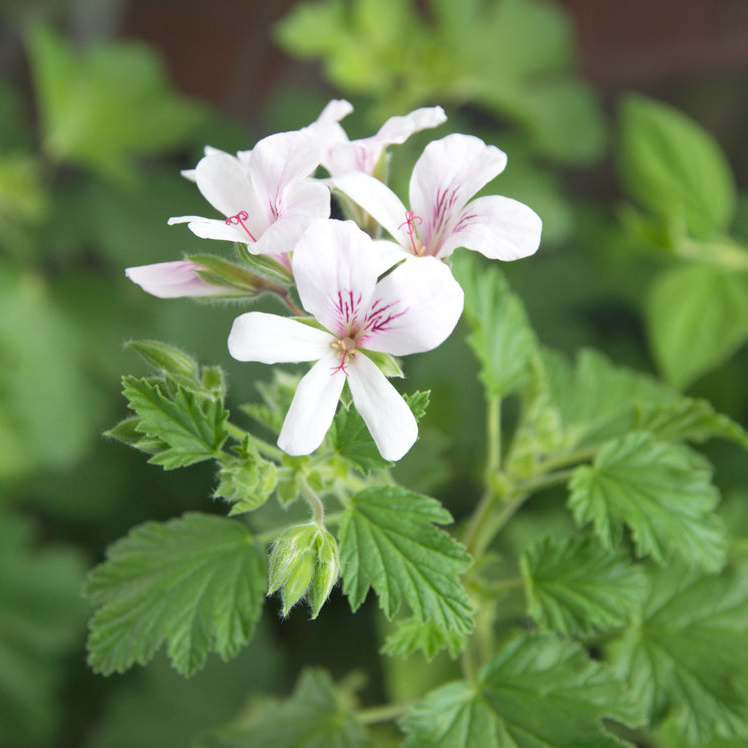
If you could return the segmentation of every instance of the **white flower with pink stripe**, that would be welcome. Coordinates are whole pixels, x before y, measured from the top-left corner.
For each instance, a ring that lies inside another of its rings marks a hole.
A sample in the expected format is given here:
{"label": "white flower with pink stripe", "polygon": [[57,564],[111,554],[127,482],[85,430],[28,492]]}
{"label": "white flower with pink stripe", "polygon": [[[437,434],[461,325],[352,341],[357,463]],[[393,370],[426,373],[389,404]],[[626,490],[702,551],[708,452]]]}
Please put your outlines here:
{"label": "white flower with pink stripe", "polygon": [[236,318],[228,340],[230,355],[241,361],[255,361],[268,364],[315,361],[310,371],[301,379],[280,433],[278,445],[291,456],[311,453],[320,445],[331,424],[344,385],[347,380],[353,401],[384,459],[399,460],[417,439],[417,423],[407,404],[366,352],[371,351],[399,356],[430,350],[441,344],[452,333],[463,308],[463,292],[445,264],[434,258],[404,261],[379,280],[383,268],[380,247],[353,223],[329,220],[313,222],[294,249],[292,267],[302,305],[322,328],[294,319],[261,312],[249,312]]}
{"label": "white flower with pink stripe", "polygon": [[539,246],[542,223],[537,214],[527,206],[510,198],[493,195],[469,199],[503,170],[507,161],[506,155],[495,146],[487,145],[477,137],[460,134],[453,134],[428,144],[414,167],[409,188],[410,210],[406,208],[398,196],[381,181],[362,173],[348,173],[335,178],[332,185],[372,216],[398,243],[402,251],[418,256],[447,257],[458,247],[475,250],[492,259],[513,260],[533,254]]}

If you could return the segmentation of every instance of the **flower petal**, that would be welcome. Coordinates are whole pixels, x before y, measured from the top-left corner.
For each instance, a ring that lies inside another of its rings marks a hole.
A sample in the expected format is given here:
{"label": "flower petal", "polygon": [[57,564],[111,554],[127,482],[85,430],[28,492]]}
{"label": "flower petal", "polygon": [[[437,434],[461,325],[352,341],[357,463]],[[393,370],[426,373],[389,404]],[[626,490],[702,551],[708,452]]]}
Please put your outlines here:
{"label": "flower petal", "polygon": [[365,336],[359,340],[359,347],[398,356],[430,350],[441,344],[452,332],[462,312],[465,294],[444,263],[432,257],[415,258],[411,256],[381,280],[376,286],[370,312],[367,318]]}
{"label": "flower petal", "polygon": [[293,254],[292,266],[300,299],[304,308],[331,332],[340,338],[347,336],[351,329],[359,329],[367,312],[380,270],[381,261],[371,239],[351,221],[322,220],[313,222],[298,242]]}
{"label": "flower petal", "polygon": [[342,370],[337,367],[337,357],[330,352],[319,360],[300,381],[285,420],[277,443],[280,448],[289,455],[303,455],[311,453],[320,445],[332,422],[338,402],[346,377]]}
{"label": "flower petal", "polygon": [[287,188],[285,201],[287,205],[280,215],[257,240],[254,244],[248,243],[248,250],[253,254],[265,254],[276,255],[293,251],[298,241],[310,224],[315,220],[328,218],[330,214],[330,191],[325,185],[314,179],[306,179]]}
{"label": "flower petal", "polygon": [[424,221],[419,230],[419,237],[426,249],[427,254],[438,255],[442,241],[454,228],[467,201],[480,189],[503,170],[506,164],[506,155],[494,146],[487,145],[477,137],[460,134],[453,134],[429,144],[415,164],[410,183],[410,208]]}
{"label": "flower petal", "polygon": [[406,402],[374,363],[364,355],[360,354],[349,362],[349,374],[348,381],[355,407],[365,422],[383,458],[396,461],[402,458],[415,442],[418,434],[417,422]]}
{"label": "flower petal", "polygon": [[267,223],[272,223],[283,211],[287,205],[285,193],[286,188],[310,176],[319,164],[321,157],[321,146],[312,136],[300,131],[273,134],[263,139],[256,144],[252,152],[249,168],[250,178]]}
{"label": "flower petal", "polygon": [[252,240],[240,224],[227,224],[225,220],[221,219],[213,219],[196,216],[180,216],[170,218],[167,224],[172,225],[183,223],[188,223],[188,228],[196,235],[203,238],[236,242],[241,243],[250,243]]}
{"label": "flower petal", "polygon": [[388,119],[373,138],[385,145],[403,143],[413,134],[422,130],[435,127],[445,122],[448,118],[441,106],[425,107],[417,109],[404,116],[395,116]]}
{"label": "flower petal", "polygon": [[248,218],[245,222],[252,234],[256,237],[268,226],[244,167],[237,158],[222,152],[212,152],[199,161],[194,173],[199,190],[212,206],[228,218],[245,210],[248,214]]}
{"label": "flower petal", "polygon": [[160,263],[128,268],[125,271],[127,277],[147,292],[160,298],[199,297],[231,294],[237,291],[231,289],[209,284],[195,272],[203,266],[186,260]]}
{"label": "flower petal", "polygon": [[253,361],[268,364],[311,361],[320,359],[331,354],[331,344],[335,339],[328,333],[293,319],[263,312],[250,312],[241,315],[235,319],[228,339],[228,347],[231,356],[240,361]]}
{"label": "flower petal", "polygon": [[522,258],[532,254],[539,248],[542,226],[541,218],[526,205],[510,198],[498,196],[485,196],[472,201],[466,206],[453,232],[443,243],[438,257],[447,257],[457,246],[477,251],[489,258],[507,261]]}
{"label": "flower petal", "polygon": [[381,181],[369,175],[358,172],[350,172],[333,179],[333,185],[361,207],[368,213],[402,246],[407,249],[410,247],[409,238],[406,228],[406,214],[407,210],[395,193]]}

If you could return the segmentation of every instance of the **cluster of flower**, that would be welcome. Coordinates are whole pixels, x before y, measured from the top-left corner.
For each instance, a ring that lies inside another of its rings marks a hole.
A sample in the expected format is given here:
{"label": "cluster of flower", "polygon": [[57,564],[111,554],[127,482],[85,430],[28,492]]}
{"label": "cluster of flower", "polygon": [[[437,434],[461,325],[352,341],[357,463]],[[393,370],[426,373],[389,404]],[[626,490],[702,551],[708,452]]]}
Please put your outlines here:
{"label": "cluster of flower", "polygon": [[[347,101],[331,100],[316,122],[301,130],[270,135],[236,157],[209,147],[195,169],[183,173],[225,219],[184,216],[170,219],[169,224],[184,223],[199,237],[241,243],[250,254],[270,256],[292,273],[302,307],[317,323],[260,312],[243,313],[235,321],[228,339],[229,353],[238,360],[268,363],[316,362],[299,384],[277,443],[289,455],[309,454],[320,445],[332,421],[345,382],[383,458],[397,461],[410,449],[417,436],[417,424],[409,408],[367,351],[398,356],[435,349],[451,334],[463,309],[463,292],[444,260],[459,246],[475,250],[493,259],[512,260],[535,253],[540,241],[541,220],[529,207],[500,195],[469,199],[505,168],[506,155],[473,135],[453,134],[429,143],[415,165],[410,182],[410,210],[380,178],[388,145],[403,143],[412,133],[441,124],[446,118],[441,107],[425,108],[391,119],[372,137],[351,142],[338,122],[353,109]],[[197,262],[175,261],[127,269],[127,276],[150,294],[162,297],[225,295],[226,289],[210,283]],[[355,222],[330,219],[331,188]],[[320,165],[330,174],[325,180],[313,177]],[[383,231],[391,238],[378,239]]]}

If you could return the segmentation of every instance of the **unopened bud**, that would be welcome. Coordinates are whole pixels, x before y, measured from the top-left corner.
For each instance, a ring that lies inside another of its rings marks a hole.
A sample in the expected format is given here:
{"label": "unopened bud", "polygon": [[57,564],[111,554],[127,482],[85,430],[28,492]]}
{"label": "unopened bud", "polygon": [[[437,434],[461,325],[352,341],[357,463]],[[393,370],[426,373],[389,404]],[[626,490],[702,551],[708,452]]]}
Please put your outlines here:
{"label": "unopened bud", "polygon": [[339,560],[337,544],[330,532],[314,523],[290,527],[275,543],[271,552],[268,571],[269,583],[268,595],[280,590],[282,602],[283,615],[287,615],[290,609],[306,595],[307,599],[312,610],[312,618],[316,618],[339,576]]}

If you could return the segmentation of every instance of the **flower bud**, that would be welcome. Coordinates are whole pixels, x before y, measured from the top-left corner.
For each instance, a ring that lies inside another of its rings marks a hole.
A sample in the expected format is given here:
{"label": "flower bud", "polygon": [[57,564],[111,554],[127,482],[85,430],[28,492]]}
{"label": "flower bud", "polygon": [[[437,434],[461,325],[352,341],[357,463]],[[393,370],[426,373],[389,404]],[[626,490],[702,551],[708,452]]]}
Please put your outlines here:
{"label": "flower bud", "polygon": [[280,590],[281,594],[283,615],[287,615],[290,609],[306,595],[312,611],[312,618],[316,618],[339,576],[339,559],[336,541],[328,531],[314,523],[290,527],[276,542],[271,552],[268,571],[269,581],[268,595]]}

